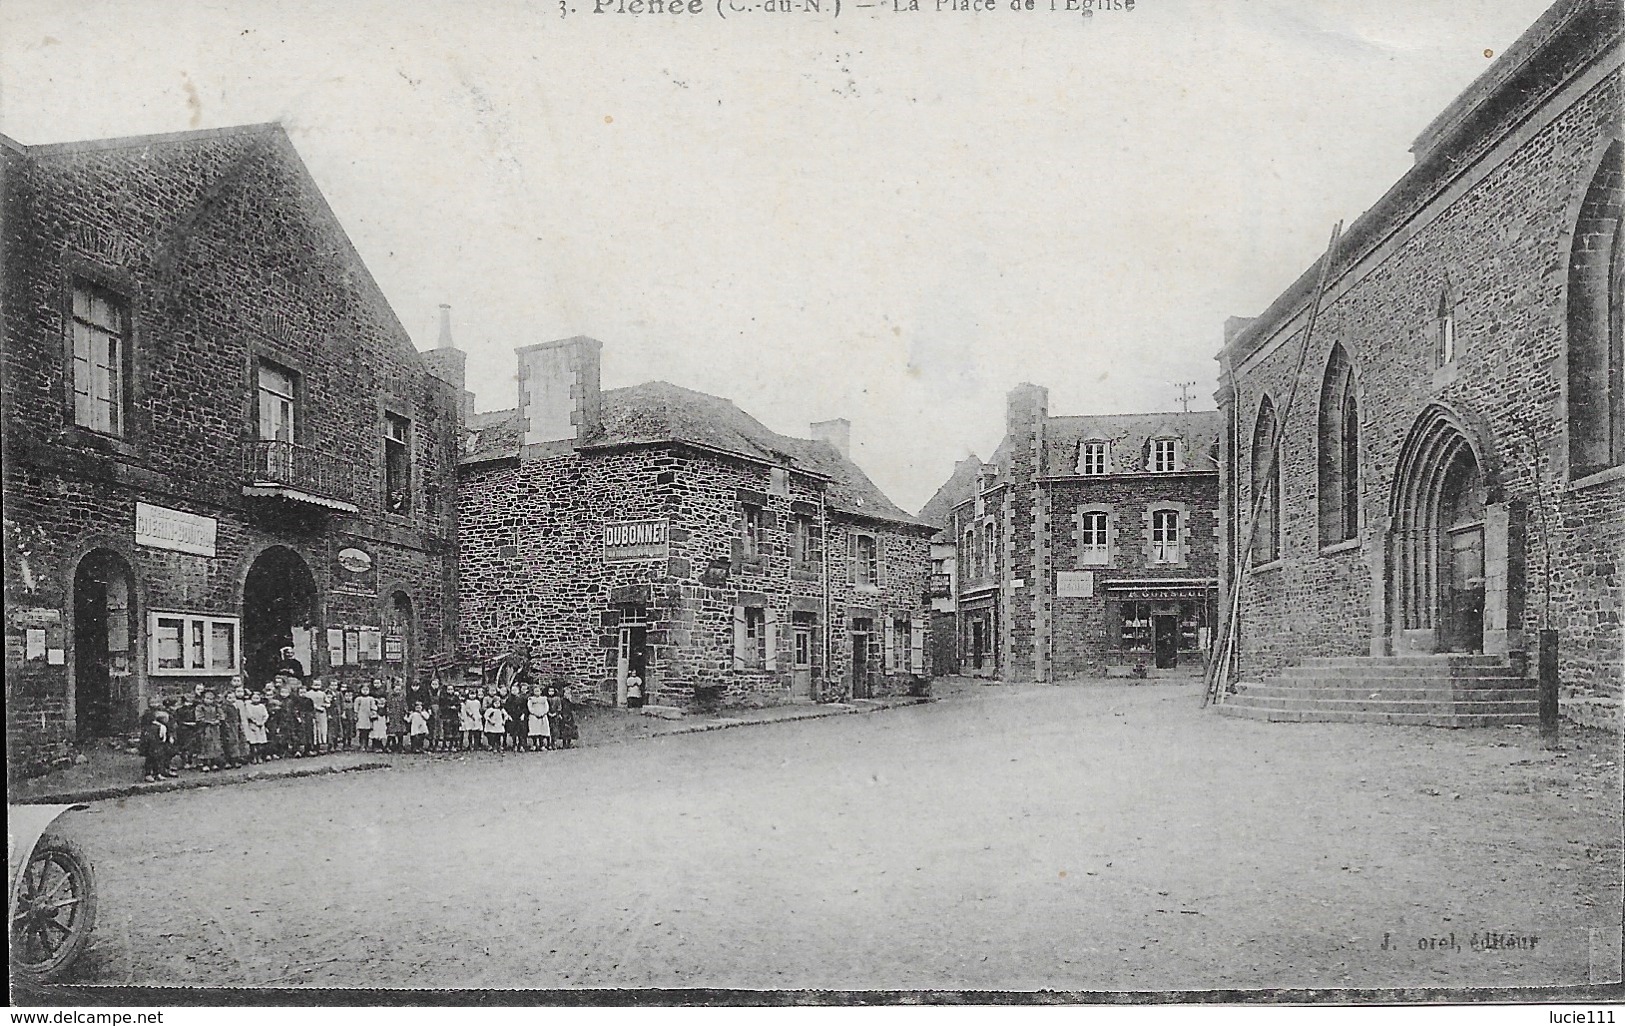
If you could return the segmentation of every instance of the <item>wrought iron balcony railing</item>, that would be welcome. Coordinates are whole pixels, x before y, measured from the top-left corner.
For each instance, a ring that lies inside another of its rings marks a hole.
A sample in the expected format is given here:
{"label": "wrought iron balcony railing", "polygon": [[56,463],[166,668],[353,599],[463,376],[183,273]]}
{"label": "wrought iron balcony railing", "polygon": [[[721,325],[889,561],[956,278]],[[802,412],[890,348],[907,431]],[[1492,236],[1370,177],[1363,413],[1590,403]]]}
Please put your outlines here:
{"label": "wrought iron balcony railing", "polygon": [[350,461],[329,452],[282,440],[255,440],[245,444],[243,476],[245,494],[271,496],[349,511],[355,511],[355,468]]}

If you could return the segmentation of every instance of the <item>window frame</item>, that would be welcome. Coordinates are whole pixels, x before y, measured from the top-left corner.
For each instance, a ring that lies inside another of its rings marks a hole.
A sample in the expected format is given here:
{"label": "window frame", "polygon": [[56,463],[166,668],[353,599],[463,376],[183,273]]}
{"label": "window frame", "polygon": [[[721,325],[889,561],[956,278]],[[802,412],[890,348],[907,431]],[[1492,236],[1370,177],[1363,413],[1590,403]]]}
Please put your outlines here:
{"label": "window frame", "polygon": [[1110,459],[1110,441],[1101,439],[1086,439],[1080,442],[1078,461],[1078,471],[1081,476],[1092,477],[1105,476],[1109,473]]}
{"label": "window frame", "polygon": [[744,636],[746,645],[744,663],[746,669],[763,669],[767,662],[767,611],[765,606],[757,605],[743,605]]}
{"label": "window frame", "polygon": [[[854,532],[852,564],[853,568],[853,587],[858,588],[878,590],[879,584],[880,543],[877,535],[869,532]],[[864,551],[866,542],[868,547],[867,556]]]}
{"label": "window frame", "polygon": [[[65,343],[67,420],[74,428],[102,438],[126,440],[130,434],[131,395],[133,390],[133,316],[127,294],[87,277],[75,277],[69,285],[66,316],[67,328]],[[100,398],[96,396],[92,339],[105,339],[117,344],[117,352],[102,367],[110,372],[107,379],[116,394]],[[86,406],[93,409],[96,403],[106,404],[110,423],[107,429],[81,419],[79,339],[82,327],[87,341],[84,362],[87,377]],[[94,319],[95,304],[98,300],[107,306],[117,324],[115,328]],[[90,312],[80,315],[80,296],[84,296]]]}
{"label": "window frame", "polygon": [[[413,472],[414,427],[411,417],[387,409],[382,412],[383,425],[382,440],[384,463],[383,472],[383,500],[385,512],[393,515],[410,516],[415,510]],[[393,488],[394,458],[397,454],[402,465],[400,489]],[[399,506],[395,505],[392,496],[398,490],[401,498]],[[394,430],[398,424],[402,429],[398,438]]]}
{"label": "window frame", "polygon": [[[255,436],[258,441],[273,441],[297,444],[302,420],[301,409],[299,371],[271,357],[257,353],[254,362]],[[268,395],[283,401],[287,423],[287,438],[281,438],[274,434],[266,436],[266,404],[264,398]],[[267,369],[286,376],[288,384],[286,393],[276,391],[266,386],[265,377]]]}
{"label": "window frame", "polygon": [[[1181,451],[1178,437],[1156,437],[1151,440],[1151,450],[1150,471],[1154,473],[1177,473],[1181,468]],[[1163,464],[1166,455],[1166,465]]]}
{"label": "window frame", "polygon": [[742,554],[747,559],[758,559],[766,553],[766,510],[764,506],[752,503],[741,503]]}
{"label": "window frame", "polygon": [[1184,562],[1182,537],[1183,519],[1182,511],[1174,507],[1160,506],[1150,509],[1149,561],[1151,565],[1176,565]]}
{"label": "window frame", "polygon": [[[1109,510],[1097,509],[1083,509],[1078,511],[1077,530],[1077,564],[1081,567],[1109,566],[1111,562],[1111,514]],[[1085,541],[1098,535],[1098,541]],[[1098,527],[1092,525],[1098,518]]]}
{"label": "window frame", "polygon": [[[151,610],[148,615],[148,675],[166,677],[193,676],[231,676],[239,674],[242,663],[241,634],[241,618],[233,615],[161,610]],[[181,624],[179,640],[181,648],[179,667],[162,665],[158,632],[161,621]],[[221,665],[214,657],[212,642],[216,626],[226,626],[231,630],[232,660],[228,665]],[[203,644],[201,661],[194,663],[191,640],[195,629],[201,629]]]}

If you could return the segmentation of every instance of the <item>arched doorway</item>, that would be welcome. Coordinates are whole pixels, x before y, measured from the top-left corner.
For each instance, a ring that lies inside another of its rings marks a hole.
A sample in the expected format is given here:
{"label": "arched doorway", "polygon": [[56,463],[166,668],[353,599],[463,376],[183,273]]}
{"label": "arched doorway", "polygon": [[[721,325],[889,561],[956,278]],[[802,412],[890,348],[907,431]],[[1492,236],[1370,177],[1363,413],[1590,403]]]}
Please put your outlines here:
{"label": "arched doorway", "polygon": [[110,549],[95,549],[82,558],[75,572],[73,586],[73,677],[75,734],[80,742],[125,732],[136,722],[139,700],[135,662],[134,575],[126,559]]}
{"label": "arched doorway", "polygon": [[415,680],[415,655],[414,616],[410,597],[403,590],[396,590],[390,597],[384,611],[383,657],[390,673],[404,676],[408,681]]}
{"label": "arched doorway", "polygon": [[1394,492],[1394,573],[1400,649],[1415,652],[1483,652],[1485,628],[1485,484],[1479,457],[1460,424],[1442,407],[1433,406],[1419,418],[1402,448]]}
{"label": "arched doorway", "polygon": [[319,620],[316,584],[307,564],[295,551],[282,546],[273,546],[260,553],[251,566],[244,582],[242,633],[243,663],[246,680],[251,685],[261,685],[276,672],[282,647],[294,646],[307,674],[312,671],[310,637]]}

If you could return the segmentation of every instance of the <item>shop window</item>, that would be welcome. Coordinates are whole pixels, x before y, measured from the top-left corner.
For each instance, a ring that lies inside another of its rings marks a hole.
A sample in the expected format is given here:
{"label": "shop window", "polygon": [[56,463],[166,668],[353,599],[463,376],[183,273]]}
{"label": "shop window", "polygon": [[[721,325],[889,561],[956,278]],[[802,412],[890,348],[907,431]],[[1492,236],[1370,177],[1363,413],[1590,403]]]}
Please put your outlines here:
{"label": "shop window", "polygon": [[129,352],[128,348],[129,322],[127,307],[121,299],[101,289],[83,286],[74,288],[72,298],[72,381],[75,424],[101,434],[120,436],[125,434],[125,406],[128,389]]}
{"label": "shop window", "polygon": [[410,452],[410,422],[406,417],[393,413],[386,412],[384,416],[385,426],[385,490],[386,508],[390,513],[405,514],[411,511]]}
{"label": "shop window", "polygon": [[239,672],[240,624],[238,618],[176,613],[153,612],[149,616],[150,672],[155,675],[231,675]]}
{"label": "shop window", "polygon": [[1078,561],[1080,566],[1104,566],[1110,564],[1109,529],[1110,514],[1105,511],[1083,511],[1079,516]]}

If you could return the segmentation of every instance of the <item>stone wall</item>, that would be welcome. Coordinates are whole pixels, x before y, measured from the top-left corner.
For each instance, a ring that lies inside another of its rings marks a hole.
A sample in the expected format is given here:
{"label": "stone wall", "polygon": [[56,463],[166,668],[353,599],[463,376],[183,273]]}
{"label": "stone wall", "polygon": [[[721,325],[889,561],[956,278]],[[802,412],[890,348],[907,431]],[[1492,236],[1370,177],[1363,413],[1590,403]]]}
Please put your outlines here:
{"label": "stone wall", "polygon": [[[465,651],[485,660],[525,644],[584,700],[616,701],[618,606],[632,602],[648,606],[650,668],[646,676],[650,703],[686,705],[696,700],[697,689],[715,689],[723,702],[779,701],[791,694],[792,625],[796,612],[816,616],[812,698],[836,700],[850,695],[849,618],[854,607],[876,610],[879,615],[922,616],[929,561],[928,533],[922,529],[901,530],[832,513],[824,506],[818,481],[792,472],[783,494],[774,494],[769,468],[678,445],[658,445],[586,451],[542,458],[465,465],[459,491],[461,628]],[[603,557],[604,525],[666,519],[670,538],[668,557],[652,562],[606,562]],[[735,667],[735,608],[742,605],[761,607],[773,625],[771,665]],[[880,542],[884,571],[879,589],[856,589],[849,583],[847,536],[854,529],[872,532]],[[826,565],[797,567],[791,556],[792,519],[800,514],[821,525]],[[744,511],[747,504],[764,510],[764,530],[758,554],[745,553]],[[907,686],[899,675],[877,687],[879,693]]]}
{"label": "stone wall", "polygon": [[[82,558],[96,549],[118,553],[134,576],[132,675],[119,685],[125,721],[150,694],[191,686],[192,679],[145,673],[147,614],[154,609],[239,615],[249,564],[268,546],[282,545],[303,557],[316,581],[319,627],[337,622],[379,626],[388,594],[340,595],[330,590],[335,548],[358,543],[374,556],[379,591],[396,583],[411,596],[421,655],[450,652],[440,627],[455,614],[451,560],[456,526],[451,494],[459,422],[456,396],[430,375],[277,128],[195,134],[178,140],[7,152],[4,188],[5,259],[4,460],[6,606],[12,622],[22,615],[57,616],[64,664],[7,660],[8,747],[13,767],[59,753],[74,731],[74,576]],[[353,467],[356,516],[292,513],[243,496],[244,444],[256,430],[255,363],[263,355],[300,372],[299,441]],[[129,307],[131,354],[126,428],[121,438],[97,434],[73,425],[67,339],[72,290],[80,282],[106,289]],[[216,556],[192,555],[134,544],[134,507],[139,500],[216,520]],[[412,423],[413,505],[406,514],[385,512],[382,445],[384,410],[406,415]],[[341,671],[361,675],[386,670],[382,665]],[[319,640],[314,671],[327,669]]]}
{"label": "stone wall", "polygon": [[[1243,592],[1240,664],[1244,679],[1256,678],[1309,655],[1361,654],[1384,647],[1385,594],[1371,588],[1387,574],[1384,535],[1394,514],[1395,469],[1407,434],[1430,403],[1456,412],[1477,434],[1492,505],[1527,510],[1526,531],[1512,530],[1508,563],[1526,569],[1506,600],[1513,645],[1545,620],[1549,566],[1550,623],[1561,631],[1564,684],[1618,694],[1622,643],[1618,568],[1625,549],[1625,474],[1572,478],[1566,465],[1566,268],[1579,198],[1590,184],[1601,148],[1620,133],[1618,61],[1575,79],[1457,176],[1434,181],[1425,197],[1401,195],[1383,213],[1394,228],[1363,251],[1346,253],[1332,279],[1294,407],[1285,422],[1282,559],[1251,574]],[[1333,342],[1342,344],[1354,364],[1359,405],[1361,535],[1357,543],[1321,549],[1317,527],[1316,396]],[[1238,497],[1244,510],[1252,495],[1247,476],[1254,419],[1265,394],[1284,412],[1304,327],[1302,308],[1254,328],[1236,367]],[[1447,366],[1438,366],[1441,299],[1453,314],[1457,357]]]}

